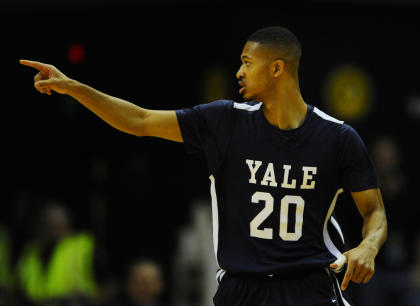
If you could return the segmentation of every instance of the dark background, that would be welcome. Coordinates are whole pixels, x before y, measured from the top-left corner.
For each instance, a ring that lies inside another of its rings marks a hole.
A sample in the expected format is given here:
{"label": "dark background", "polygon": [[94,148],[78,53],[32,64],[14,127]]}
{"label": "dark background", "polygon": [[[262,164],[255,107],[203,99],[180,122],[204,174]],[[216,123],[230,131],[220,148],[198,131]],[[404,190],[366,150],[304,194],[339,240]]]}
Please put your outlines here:
{"label": "dark background", "polygon": [[[410,104],[420,93],[418,76],[420,72],[419,14],[420,6],[413,1],[361,2],[324,2],[262,3],[229,5],[202,3],[161,3],[127,1],[117,2],[50,2],[32,3],[7,1],[0,4],[1,58],[1,105],[3,201],[3,218],[15,228],[15,250],[31,235],[31,223],[40,207],[47,199],[54,198],[66,202],[71,211],[76,228],[93,230],[110,257],[115,275],[121,275],[126,263],[139,256],[153,256],[163,263],[169,275],[171,255],[176,247],[176,232],[188,221],[191,202],[194,198],[209,194],[208,174],[203,156],[186,156],[182,145],[158,139],[136,137],[124,134],[110,127],[71,98],[55,94],[51,96],[41,95],[33,88],[34,71],[18,64],[20,58],[32,59],[53,64],[69,76],[107,93],[130,101],[145,108],[160,109],[176,109],[204,103],[202,91],[206,69],[215,65],[224,67],[230,76],[228,80],[229,95],[223,98],[240,100],[237,90],[235,74],[240,65],[239,56],[248,35],[262,26],[283,25],[295,32],[302,43],[303,53],[300,77],[302,94],[306,102],[325,110],[322,90],[328,71],[342,63],[354,63],[364,68],[372,78],[374,87],[374,106],[368,116],[361,121],[349,122],[357,130],[368,145],[377,135],[392,134],[402,149],[405,173],[413,187],[418,183],[417,167],[419,119],[410,112]],[[339,207],[346,232],[356,241],[360,236],[361,220],[352,204]],[[71,64],[68,59],[68,48],[75,43],[83,44],[86,58],[79,64]]]}

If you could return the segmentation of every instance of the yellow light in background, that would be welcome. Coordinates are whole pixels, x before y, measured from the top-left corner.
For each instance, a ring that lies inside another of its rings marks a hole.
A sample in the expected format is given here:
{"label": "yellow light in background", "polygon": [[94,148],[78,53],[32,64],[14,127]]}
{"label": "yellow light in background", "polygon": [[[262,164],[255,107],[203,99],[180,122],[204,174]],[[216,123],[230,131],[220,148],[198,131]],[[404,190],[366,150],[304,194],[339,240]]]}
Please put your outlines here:
{"label": "yellow light in background", "polygon": [[333,68],[326,79],[324,89],[324,97],[326,106],[329,112],[341,119],[352,121],[359,121],[366,117],[372,108],[374,92],[372,80],[365,70],[355,65],[344,65]]}
{"label": "yellow light in background", "polygon": [[202,89],[202,98],[204,103],[211,102],[220,99],[225,99],[230,96],[229,94],[231,82],[230,84],[230,77],[226,69],[218,65],[214,65],[207,68],[203,76]]}

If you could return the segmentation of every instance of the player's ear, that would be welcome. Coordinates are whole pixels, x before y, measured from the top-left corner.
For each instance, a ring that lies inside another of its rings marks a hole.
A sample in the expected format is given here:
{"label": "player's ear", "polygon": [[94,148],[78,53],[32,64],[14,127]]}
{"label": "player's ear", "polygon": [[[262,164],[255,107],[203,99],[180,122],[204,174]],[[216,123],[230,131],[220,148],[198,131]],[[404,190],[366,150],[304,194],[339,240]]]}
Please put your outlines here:
{"label": "player's ear", "polygon": [[279,59],[278,59],[274,61],[273,60],[272,67],[272,72],[274,77],[278,77],[283,74],[285,68],[285,64],[283,60]]}

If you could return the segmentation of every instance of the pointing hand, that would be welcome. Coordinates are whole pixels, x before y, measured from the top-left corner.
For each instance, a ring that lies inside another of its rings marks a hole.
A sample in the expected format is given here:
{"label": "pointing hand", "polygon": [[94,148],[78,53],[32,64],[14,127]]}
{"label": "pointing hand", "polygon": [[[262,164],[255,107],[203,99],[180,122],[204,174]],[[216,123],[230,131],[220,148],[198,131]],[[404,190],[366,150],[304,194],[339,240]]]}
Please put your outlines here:
{"label": "pointing hand", "polygon": [[[357,283],[363,282],[366,283],[371,279],[374,273],[374,259],[377,253],[377,250],[373,248],[365,246],[361,244],[357,247],[348,251],[343,254],[346,258],[347,264],[347,268],[341,286],[341,290],[346,290],[350,281]],[[339,267],[336,262],[332,264],[329,267],[335,269]]]}
{"label": "pointing hand", "polygon": [[68,86],[71,79],[66,76],[53,66],[39,62],[27,60],[19,60],[20,64],[34,68],[39,71],[34,78],[34,86],[39,92],[51,95],[51,91],[55,91],[61,94],[67,93]]}

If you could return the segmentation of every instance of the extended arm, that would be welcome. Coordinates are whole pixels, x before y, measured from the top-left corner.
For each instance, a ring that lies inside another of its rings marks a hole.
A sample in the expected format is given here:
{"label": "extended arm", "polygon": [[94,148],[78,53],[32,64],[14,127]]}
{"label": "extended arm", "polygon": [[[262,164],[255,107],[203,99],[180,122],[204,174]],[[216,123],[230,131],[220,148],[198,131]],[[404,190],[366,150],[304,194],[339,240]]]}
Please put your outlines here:
{"label": "extended arm", "polygon": [[69,78],[62,73],[54,66],[37,62],[25,60],[20,60],[21,64],[32,67],[40,71],[34,78],[34,86],[39,92],[51,95],[51,91],[55,91],[61,94],[67,94],[71,96],[97,115],[106,122],[117,129],[127,133],[139,136],[153,136],[175,141],[183,142],[175,111],[162,111],[145,109],[126,101],[103,93]]}
{"label": "extended arm", "polygon": [[387,222],[381,194],[379,189],[369,189],[369,190],[358,192],[352,192],[352,196],[360,213],[364,220],[362,231],[363,240],[357,247],[346,252],[344,254],[347,259],[347,269],[341,286],[344,291],[346,289],[350,280],[357,283],[364,282],[368,282],[374,274],[374,260],[380,248],[386,240],[387,234]]}

